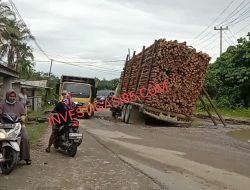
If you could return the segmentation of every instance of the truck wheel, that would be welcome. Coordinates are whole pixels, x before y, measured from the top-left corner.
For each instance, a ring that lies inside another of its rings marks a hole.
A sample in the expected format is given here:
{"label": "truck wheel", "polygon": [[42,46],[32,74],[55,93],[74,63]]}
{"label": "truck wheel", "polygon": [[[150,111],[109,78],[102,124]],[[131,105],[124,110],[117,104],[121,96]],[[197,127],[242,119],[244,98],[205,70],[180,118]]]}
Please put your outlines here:
{"label": "truck wheel", "polygon": [[110,111],[112,112],[112,116],[115,117],[116,116],[116,112],[114,110]]}
{"label": "truck wheel", "polygon": [[127,105],[125,105],[122,107],[122,111],[121,118],[123,122],[125,121],[125,117],[126,113]]}
{"label": "truck wheel", "polygon": [[92,111],[92,107],[91,104],[88,108],[88,112],[83,115],[85,115],[85,119],[90,119],[94,114],[93,109]]}
{"label": "truck wheel", "polygon": [[152,122],[152,118],[149,116],[145,114],[144,117],[145,121],[145,125],[150,125]]}
{"label": "truck wheel", "polygon": [[128,125],[130,117],[132,110],[132,106],[130,103],[127,107],[125,117],[125,123],[127,123]]}

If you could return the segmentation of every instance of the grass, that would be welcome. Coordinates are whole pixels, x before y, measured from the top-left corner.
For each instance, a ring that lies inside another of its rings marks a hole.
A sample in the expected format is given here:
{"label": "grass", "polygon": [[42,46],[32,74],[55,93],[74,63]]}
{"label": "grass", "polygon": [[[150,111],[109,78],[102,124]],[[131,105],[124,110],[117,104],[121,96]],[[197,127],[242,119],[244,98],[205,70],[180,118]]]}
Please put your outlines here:
{"label": "grass", "polygon": [[44,115],[44,111],[34,112],[36,111],[29,111],[28,113],[28,117],[42,117]]}
{"label": "grass", "polygon": [[250,140],[250,130],[248,129],[242,129],[244,130],[231,131],[226,134],[230,136],[232,136],[230,137],[236,138],[243,141],[247,141]]}
{"label": "grass", "polygon": [[46,131],[48,127],[48,124],[46,123],[40,123],[38,124],[30,124],[26,125],[30,141],[31,145],[33,148],[37,146],[40,138],[41,138]]}
{"label": "grass", "polygon": [[[250,109],[243,108],[241,109],[236,109],[234,110],[225,108],[221,108],[220,110],[219,108],[219,114],[220,112],[223,116],[235,118],[248,119],[250,119]],[[207,116],[207,112],[202,110],[203,111],[197,110],[195,111],[198,113],[206,114]],[[213,111],[211,111],[213,115],[217,114]]]}

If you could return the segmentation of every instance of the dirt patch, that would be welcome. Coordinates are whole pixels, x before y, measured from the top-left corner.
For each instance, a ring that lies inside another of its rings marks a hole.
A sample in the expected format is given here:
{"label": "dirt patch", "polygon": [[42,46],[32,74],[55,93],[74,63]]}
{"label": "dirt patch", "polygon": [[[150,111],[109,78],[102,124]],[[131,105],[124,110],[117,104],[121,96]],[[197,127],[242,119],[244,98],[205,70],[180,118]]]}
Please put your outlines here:
{"label": "dirt patch", "polygon": [[242,130],[231,131],[226,134],[230,136],[232,137],[243,141],[247,141],[250,140],[250,129],[240,129]]}

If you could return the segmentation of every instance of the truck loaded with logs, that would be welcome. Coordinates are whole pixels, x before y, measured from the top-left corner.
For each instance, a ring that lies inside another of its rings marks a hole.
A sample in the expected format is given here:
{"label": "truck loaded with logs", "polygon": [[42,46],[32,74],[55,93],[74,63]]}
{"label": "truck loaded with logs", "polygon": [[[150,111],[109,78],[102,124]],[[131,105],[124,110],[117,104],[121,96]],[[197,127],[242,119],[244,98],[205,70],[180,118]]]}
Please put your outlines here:
{"label": "truck loaded with logs", "polygon": [[[116,114],[118,110],[121,110],[121,117],[124,122],[129,123],[132,108],[135,108],[139,111],[145,114],[146,118],[150,117],[165,121],[179,121],[188,122],[192,120],[192,115],[204,84],[206,72],[210,59],[209,55],[201,52],[197,52],[196,49],[186,45],[186,43],[179,43],[176,41],[166,41],[165,39],[156,40],[152,45],[146,48],[144,46],[141,52],[136,55],[135,51],[131,59],[128,54],[121,76],[116,96],[120,96],[124,94],[132,94],[138,97],[144,95],[143,98],[135,98],[134,100],[125,102],[119,107],[111,107],[112,115]],[[152,96],[145,96],[150,89],[149,86],[155,86],[156,83],[161,87],[160,90],[156,88],[152,88],[151,92],[155,90],[162,93],[152,93]]]}

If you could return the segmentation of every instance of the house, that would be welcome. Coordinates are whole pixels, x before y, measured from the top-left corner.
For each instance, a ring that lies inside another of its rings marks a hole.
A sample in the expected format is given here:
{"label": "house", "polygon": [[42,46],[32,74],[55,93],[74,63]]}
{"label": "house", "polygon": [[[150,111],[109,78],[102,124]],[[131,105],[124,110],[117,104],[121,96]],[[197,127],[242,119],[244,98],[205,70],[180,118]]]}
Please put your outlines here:
{"label": "house", "polygon": [[[42,97],[41,93],[43,93],[45,94],[47,90],[49,90],[52,88],[47,87],[47,80],[32,81],[28,81],[20,79],[21,80],[14,80],[10,83],[12,83],[12,89],[18,94],[20,93],[21,89],[22,88],[26,88],[29,102],[28,109],[36,111],[41,111],[42,107],[44,103],[42,99]],[[0,84],[0,90],[3,85]]]}
{"label": "house", "polygon": [[0,60],[0,78],[1,78],[3,82],[2,89],[0,91],[0,97],[4,95],[2,94],[5,94],[8,90],[12,88],[12,86],[10,85],[12,85],[11,81],[15,79],[19,78],[20,70],[17,66],[17,68],[12,68],[8,67],[6,63]]}

